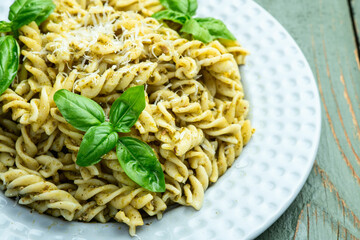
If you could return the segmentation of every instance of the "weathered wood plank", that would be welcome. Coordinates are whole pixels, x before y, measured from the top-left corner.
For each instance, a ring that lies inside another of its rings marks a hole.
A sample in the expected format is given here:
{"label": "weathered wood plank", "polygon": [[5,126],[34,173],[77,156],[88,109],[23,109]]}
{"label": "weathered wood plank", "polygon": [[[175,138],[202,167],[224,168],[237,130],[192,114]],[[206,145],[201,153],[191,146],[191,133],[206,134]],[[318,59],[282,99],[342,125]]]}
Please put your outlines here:
{"label": "weathered wood plank", "polygon": [[[295,201],[285,213],[272,227],[259,237],[259,239],[360,239],[360,130],[359,126],[360,120],[360,70],[357,47],[348,0],[316,0],[310,1],[284,0],[255,0],[280,21],[295,39],[307,58],[317,80],[322,102],[323,124],[321,141],[315,167],[302,191]],[[360,5],[359,0],[354,0],[352,4],[355,14]]]}
{"label": "weathered wood plank", "polygon": [[[351,10],[352,10],[354,26],[356,30],[358,43],[358,49],[360,50],[360,15],[360,0],[350,0],[351,4]],[[358,65],[360,69],[360,61],[358,61]]]}

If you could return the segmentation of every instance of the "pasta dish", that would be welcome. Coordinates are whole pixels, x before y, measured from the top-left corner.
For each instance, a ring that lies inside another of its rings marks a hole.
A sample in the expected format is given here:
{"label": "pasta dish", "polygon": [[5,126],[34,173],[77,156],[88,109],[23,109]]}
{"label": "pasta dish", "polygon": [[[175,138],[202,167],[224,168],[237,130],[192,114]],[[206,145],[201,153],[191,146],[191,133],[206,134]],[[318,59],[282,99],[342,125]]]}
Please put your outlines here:
{"label": "pasta dish", "polygon": [[[164,9],[158,0],[54,0],[56,8],[48,18],[38,26],[35,21],[19,28],[20,66],[14,81],[0,97],[0,186],[8,197],[19,197],[19,203],[43,213],[68,220],[108,222],[113,219],[128,225],[130,234],[134,236],[137,226],[143,225],[143,217],[155,215],[159,220],[169,205],[178,204],[200,209],[203,203],[205,190],[221,176],[231,166],[251,137],[253,130],[248,119],[249,103],[245,99],[238,66],[244,64],[247,51],[235,41],[222,39],[204,43],[198,40],[187,39],[167,22],[155,20],[151,15]],[[77,155],[84,136],[84,131],[78,130],[67,121],[55,103],[54,96],[57,91],[63,89],[93,100],[102,107],[108,122],[112,104],[128,89],[135,86],[144,86],[146,105],[130,132],[119,133],[119,137],[129,136],[144,142],[153,150],[160,163],[165,181],[165,192],[152,192],[136,183],[124,172],[114,149],[102,156],[100,162],[90,166],[83,167],[76,164]]]}

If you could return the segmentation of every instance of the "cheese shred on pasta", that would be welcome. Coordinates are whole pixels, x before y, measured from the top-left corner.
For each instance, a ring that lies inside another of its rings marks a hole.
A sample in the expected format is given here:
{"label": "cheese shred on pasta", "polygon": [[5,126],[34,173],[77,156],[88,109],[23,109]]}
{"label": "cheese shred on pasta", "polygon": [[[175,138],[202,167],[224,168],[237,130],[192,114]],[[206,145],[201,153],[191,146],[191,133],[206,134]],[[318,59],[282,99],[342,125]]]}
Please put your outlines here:
{"label": "cheese shred on pasta", "polygon": [[[164,26],[149,16],[163,8],[157,0],[56,0],[56,10],[39,28],[34,22],[20,28],[22,62],[15,82],[0,98],[0,186],[8,197],[20,197],[19,203],[26,205],[38,211],[69,220],[106,222],[112,219],[129,225],[131,235],[135,235],[136,227],[143,225],[143,216],[156,216],[160,218],[168,206],[175,203],[200,209],[203,203],[204,191],[222,175],[232,164],[252,135],[251,123],[247,118],[249,103],[245,100],[238,65],[243,64],[247,53],[236,41],[214,41],[208,44],[181,38],[178,33]],[[166,189],[165,193],[153,193],[140,187],[128,178],[119,164],[114,150],[102,157],[101,163],[88,167],[80,167],[75,164],[77,154],[84,133],[75,129],[65,121],[52,99],[58,89],[66,89],[95,100],[108,113],[112,103],[128,88],[136,85],[145,85],[147,106],[128,135],[141,139],[153,148],[160,161],[165,175]]]}

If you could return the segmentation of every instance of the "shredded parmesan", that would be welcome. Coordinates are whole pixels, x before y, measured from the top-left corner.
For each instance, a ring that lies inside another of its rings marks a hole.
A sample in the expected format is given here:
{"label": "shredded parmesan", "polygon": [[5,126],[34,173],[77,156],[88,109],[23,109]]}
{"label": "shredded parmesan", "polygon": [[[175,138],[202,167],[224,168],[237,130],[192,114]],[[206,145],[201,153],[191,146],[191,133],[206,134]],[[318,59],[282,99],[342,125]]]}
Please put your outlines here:
{"label": "shredded parmesan", "polygon": [[180,138],[181,141],[184,137],[186,133],[185,129],[184,131],[182,131],[179,138]]}
{"label": "shredded parmesan", "polygon": [[162,94],[160,93],[159,93],[156,99],[153,104],[156,105],[157,105],[159,101],[162,101],[162,99],[160,99]]}
{"label": "shredded parmesan", "polygon": [[[158,101],[159,102],[162,95],[162,93],[159,93],[154,103],[154,105],[157,105]],[[164,90],[169,89],[172,85],[170,82],[169,84],[163,87],[162,90]]]}

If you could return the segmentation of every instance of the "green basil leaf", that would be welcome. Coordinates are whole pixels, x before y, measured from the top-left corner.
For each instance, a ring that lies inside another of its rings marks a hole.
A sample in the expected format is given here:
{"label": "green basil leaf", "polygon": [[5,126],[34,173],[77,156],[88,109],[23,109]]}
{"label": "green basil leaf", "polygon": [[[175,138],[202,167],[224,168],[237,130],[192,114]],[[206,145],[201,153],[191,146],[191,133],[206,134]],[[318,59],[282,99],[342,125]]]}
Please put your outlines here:
{"label": "green basil leaf", "polygon": [[195,19],[199,24],[202,27],[207,29],[214,39],[219,39],[219,38],[231,40],[236,40],[236,39],[232,33],[230,32],[226,26],[221,20],[209,17],[205,18],[195,18]]}
{"label": "green basil leaf", "polygon": [[120,137],[116,148],[117,156],[121,166],[130,179],[131,179],[139,185],[144,188],[153,192],[165,192],[165,183],[164,174],[162,170],[161,165],[156,156],[152,148],[145,143],[137,139],[129,137]]}
{"label": "green basil leaf", "polygon": [[83,167],[89,166],[97,163],[101,161],[101,157],[110,151],[116,146],[118,139],[118,134],[114,130],[111,123],[105,122],[98,126],[94,126],[89,129],[84,136],[82,141],[80,147],[77,157],[76,164]]}
{"label": "green basil leaf", "polygon": [[188,0],[188,12],[187,12],[190,16],[194,16],[196,13],[198,6],[197,0]]}
{"label": "green basil leaf", "polygon": [[145,108],[146,104],[144,90],[144,86],[137,86],[128,89],[113,103],[110,110],[110,114],[109,118],[111,123],[113,123],[115,129],[119,132],[129,132],[131,128],[137,121],[141,113]]}
{"label": "green basil leaf", "polygon": [[48,18],[48,17],[56,7],[52,0],[17,0],[11,5],[8,19],[12,21],[13,27],[12,25],[13,30],[17,30],[23,26],[35,21],[38,25]]}
{"label": "green basil leaf", "polygon": [[160,0],[160,3],[167,9],[182,13],[190,16],[194,16],[196,14],[197,6],[198,8],[197,1],[198,0]]}
{"label": "green basil leaf", "polygon": [[[34,21],[39,25],[47,19],[54,10],[56,7],[52,0],[42,0],[45,2],[43,10],[39,13],[37,17]],[[52,2],[48,4],[46,2]]]}
{"label": "green basil leaf", "polygon": [[1,21],[0,22],[0,32],[11,32],[12,30],[12,24],[11,22]]}
{"label": "green basil leaf", "polygon": [[182,13],[173,11],[171,10],[164,10],[159,12],[158,12],[152,15],[152,17],[158,20],[169,20],[183,25],[190,17]]}
{"label": "green basil leaf", "polygon": [[16,40],[11,36],[2,36],[4,37],[0,37],[0,52],[1,50],[0,59],[0,94],[2,94],[10,85],[13,81],[17,73],[19,66],[20,47],[19,46]]}
{"label": "green basil leaf", "polygon": [[209,31],[205,28],[200,26],[200,25],[196,20],[192,19],[190,19],[184,24],[180,31],[186,33],[190,34],[192,35],[194,39],[199,40],[205,43],[209,43],[209,42],[213,41],[213,38]]}
{"label": "green basil leaf", "polygon": [[65,119],[69,123],[77,129],[83,131],[87,131],[90,127],[94,126],[99,125],[105,121],[105,114],[102,108],[94,101],[90,99],[63,89],[56,91],[53,98],[56,104]]}

